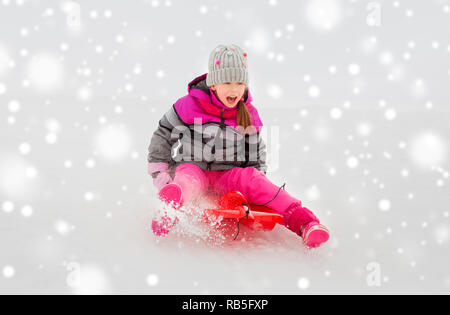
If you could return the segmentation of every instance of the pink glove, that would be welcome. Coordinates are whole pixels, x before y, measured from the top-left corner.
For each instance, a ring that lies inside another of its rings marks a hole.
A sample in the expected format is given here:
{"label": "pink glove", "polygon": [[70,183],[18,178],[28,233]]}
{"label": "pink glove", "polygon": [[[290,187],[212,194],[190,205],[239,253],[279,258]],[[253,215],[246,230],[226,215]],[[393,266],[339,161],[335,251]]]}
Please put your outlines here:
{"label": "pink glove", "polygon": [[158,190],[160,190],[166,185],[171,182],[172,182],[172,178],[168,172],[168,164],[166,163],[149,163],[148,168],[148,172],[153,178],[153,174],[154,174],[158,172],[160,173],[153,179],[153,183]]}
{"label": "pink glove", "polygon": [[172,179],[168,172],[162,172],[154,179],[153,180],[154,185],[159,189],[157,190],[161,190],[163,187],[172,182]]}

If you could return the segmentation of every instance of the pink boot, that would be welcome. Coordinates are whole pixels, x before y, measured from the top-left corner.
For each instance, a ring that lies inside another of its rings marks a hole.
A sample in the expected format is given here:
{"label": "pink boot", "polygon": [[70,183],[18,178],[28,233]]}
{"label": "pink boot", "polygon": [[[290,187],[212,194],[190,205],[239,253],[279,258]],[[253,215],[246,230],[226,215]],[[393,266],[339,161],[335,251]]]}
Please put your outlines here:
{"label": "pink boot", "polygon": [[301,202],[295,202],[285,211],[283,219],[284,221],[284,225],[294,232],[302,237],[304,245],[311,248],[318,247],[329,239],[329,233],[328,229],[324,226],[320,224],[319,219],[315,216],[311,210],[302,206]]}
{"label": "pink boot", "polygon": [[[179,209],[182,204],[182,190],[180,186],[174,183],[167,185],[163,187],[159,193],[159,199],[167,204],[172,204],[175,209]],[[152,227],[153,233],[157,236],[163,237],[167,236],[171,228],[176,224],[177,220],[176,218],[174,219],[170,218],[166,213],[159,218],[159,220],[155,219],[152,220]]]}
{"label": "pink boot", "polygon": [[311,222],[301,228],[300,234],[303,239],[303,244],[308,247],[313,248],[317,247],[329,240],[329,232],[327,228],[321,224],[317,222]]}
{"label": "pink boot", "polygon": [[168,204],[173,203],[173,206],[177,209],[181,207],[182,203],[183,194],[181,186],[175,183],[171,183],[163,187],[159,193],[159,196],[160,200]]}

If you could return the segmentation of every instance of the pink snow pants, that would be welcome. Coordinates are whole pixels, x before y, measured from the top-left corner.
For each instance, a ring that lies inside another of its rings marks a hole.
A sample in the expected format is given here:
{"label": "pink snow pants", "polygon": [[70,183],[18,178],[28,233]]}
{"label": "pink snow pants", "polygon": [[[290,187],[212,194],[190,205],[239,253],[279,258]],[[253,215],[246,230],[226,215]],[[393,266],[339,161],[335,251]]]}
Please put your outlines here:
{"label": "pink snow pants", "polygon": [[189,163],[185,163],[178,166],[175,170],[174,182],[180,185],[183,191],[184,196],[183,200],[190,200],[193,196],[210,191],[214,191],[221,195],[236,190],[242,193],[249,203],[264,204],[282,215],[294,203],[302,203],[293,197],[287,192],[274,184],[266,177],[264,173],[253,167],[241,168],[237,167],[230,170],[222,171],[205,171],[193,164]]}

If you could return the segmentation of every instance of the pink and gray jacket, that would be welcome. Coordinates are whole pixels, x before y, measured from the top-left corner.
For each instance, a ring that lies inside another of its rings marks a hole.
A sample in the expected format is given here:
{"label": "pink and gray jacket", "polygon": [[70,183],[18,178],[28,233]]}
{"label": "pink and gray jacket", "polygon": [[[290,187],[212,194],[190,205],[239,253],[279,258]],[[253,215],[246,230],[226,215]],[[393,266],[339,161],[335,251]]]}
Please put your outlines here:
{"label": "pink and gray jacket", "polygon": [[211,171],[229,170],[236,167],[243,168],[252,166],[266,174],[267,169],[266,162],[266,146],[261,136],[262,123],[257,110],[251,103],[252,98],[249,90],[244,94],[244,102],[250,114],[253,127],[253,132],[242,133],[242,127],[237,127],[237,105],[233,108],[226,107],[215,96],[213,92],[206,84],[206,74],[198,77],[188,84],[188,94],[178,100],[162,118],[157,129],[153,134],[149,148],[148,163],[167,163],[169,167],[169,173],[173,174],[176,167],[185,163],[192,163],[204,170]]}

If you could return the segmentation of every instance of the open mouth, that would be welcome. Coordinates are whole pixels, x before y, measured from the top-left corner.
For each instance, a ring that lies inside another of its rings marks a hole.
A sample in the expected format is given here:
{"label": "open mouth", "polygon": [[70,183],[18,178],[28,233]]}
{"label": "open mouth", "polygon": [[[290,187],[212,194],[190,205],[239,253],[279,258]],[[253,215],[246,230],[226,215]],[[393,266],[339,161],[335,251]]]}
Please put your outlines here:
{"label": "open mouth", "polygon": [[229,102],[230,104],[235,102],[237,99],[237,97],[227,97],[228,104]]}

